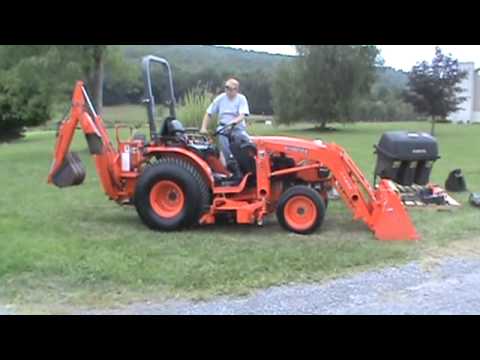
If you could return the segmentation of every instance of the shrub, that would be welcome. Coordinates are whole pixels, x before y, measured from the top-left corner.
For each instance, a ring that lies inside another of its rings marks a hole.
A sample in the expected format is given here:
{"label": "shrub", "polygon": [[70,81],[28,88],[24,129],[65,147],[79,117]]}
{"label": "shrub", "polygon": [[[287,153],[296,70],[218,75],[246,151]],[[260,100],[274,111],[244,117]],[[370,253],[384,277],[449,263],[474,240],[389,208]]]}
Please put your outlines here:
{"label": "shrub", "polygon": [[207,88],[199,86],[196,86],[195,88],[188,90],[186,94],[182,100],[177,114],[178,119],[187,127],[195,127],[200,128],[203,118],[208,107],[212,101],[214,96],[213,94],[209,92]]}
{"label": "shrub", "polygon": [[71,91],[72,81],[73,76],[77,75],[77,68],[64,60],[61,54],[56,47],[44,45],[33,46],[21,45],[17,46],[3,45],[0,48],[0,84],[0,139],[7,140],[21,136],[25,127],[38,126],[50,120],[54,100],[64,99],[63,94]]}
{"label": "shrub", "polygon": [[37,126],[49,120],[51,111],[51,96],[43,91],[42,87],[34,82],[22,81],[15,81],[17,71],[13,72],[0,74],[0,140],[8,140],[17,138],[22,136],[23,132],[26,127]]}

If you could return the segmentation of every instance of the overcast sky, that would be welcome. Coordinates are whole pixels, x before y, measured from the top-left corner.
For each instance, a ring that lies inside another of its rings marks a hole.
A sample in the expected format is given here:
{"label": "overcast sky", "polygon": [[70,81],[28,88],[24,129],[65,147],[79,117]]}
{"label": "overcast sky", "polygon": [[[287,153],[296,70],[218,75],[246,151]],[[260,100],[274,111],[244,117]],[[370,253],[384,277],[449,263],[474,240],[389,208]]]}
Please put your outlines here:
{"label": "overcast sky", "polygon": [[[398,69],[408,71],[419,61],[426,60],[430,61],[434,57],[435,45],[377,45],[381,51],[381,54],[385,61],[385,65]],[[451,54],[461,62],[475,62],[475,67],[480,68],[480,45],[439,45],[446,54]],[[258,51],[293,55],[295,52],[294,47],[290,45],[222,45]]]}

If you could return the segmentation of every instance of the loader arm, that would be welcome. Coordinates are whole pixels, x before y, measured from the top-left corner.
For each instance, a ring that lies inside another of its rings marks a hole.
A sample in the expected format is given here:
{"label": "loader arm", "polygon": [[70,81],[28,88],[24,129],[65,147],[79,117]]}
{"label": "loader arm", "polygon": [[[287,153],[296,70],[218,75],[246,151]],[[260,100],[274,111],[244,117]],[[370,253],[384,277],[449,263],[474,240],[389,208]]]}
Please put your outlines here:
{"label": "loader arm", "polygon": [[[355,220],[361,220],[374,232],[376,237],[381,240],[418,240],[419,236],[399,196],[394,190],[389,180],[382,180],[377,189],[373,188],[365,177],[360,169],[345,150],[338,144],[281,137],[254,137],[257,146],[266,150],[271,153],[282,153],[294,159],[297,167],[287,171],[300,174],[316,168],[327,167],[331,173],[331,183],[336,188],[342,199],[353,214]],[[288,173],[286,171],[280,171],[271,175]]]}
{"label": "loader arm", "polygon": [[76,184],[66,182],[61,184],[57,177],[60,171],[64,170],[70,160],[70,147],[76,131],[79,124],[85,135],[90,152],[94,158],[99,176],[104,190],[111,199],[117,199],[119,190],[120,179],[116,174],[115,168],[119,155],[112,145],[109,135],[100,116],[96,112],[94,107],[89,97],[83,82],[80,81],[76,83],[73,95],[71,111],[69,117],[62,121],[59,126],[54,154],[54,160],[48,178],[48,183],[61,187],[71,186]]}
{"label": "loader arm", "polygon": [[392,183],[388,180],[382,180],[377,189],[372,188],[360,169],[343,148],[335,144],[328,144],[320,151],[324,153],[321,157],[322,163],[331,170],[335,187],[346,204],[352,211],[354,215],[354,219],[363,221],[374,233],[377,238],[381,240],[418,240],[419,236],[413,223],[399,196],[392,187]]}

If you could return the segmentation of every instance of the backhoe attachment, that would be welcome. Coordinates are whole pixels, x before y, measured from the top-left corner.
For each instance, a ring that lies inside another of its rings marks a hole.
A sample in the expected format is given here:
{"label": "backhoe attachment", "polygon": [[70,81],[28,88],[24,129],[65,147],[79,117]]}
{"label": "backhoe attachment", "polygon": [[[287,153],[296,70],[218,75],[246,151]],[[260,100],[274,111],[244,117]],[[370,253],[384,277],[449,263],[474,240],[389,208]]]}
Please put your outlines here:
{"label": "backhoe attachment", "polygon": [[118,154],[112,145],[107,131],[100,116],[98,116],[85,87],[83,82],[79,81],[76,85],[73,95],[70,115],[59,124],[53,162],[48,178],[48,183],[53,184],[58,187],[62,188],[79,185],[83,183],[86,175],[85,167],[76,153],[70,151],[70,147],[76,130],[79,124],[84,133],[90,153],[94,157],[102,184],[108,194],[113,198],[115,194],[113,190],[114,184],[112,167]]}

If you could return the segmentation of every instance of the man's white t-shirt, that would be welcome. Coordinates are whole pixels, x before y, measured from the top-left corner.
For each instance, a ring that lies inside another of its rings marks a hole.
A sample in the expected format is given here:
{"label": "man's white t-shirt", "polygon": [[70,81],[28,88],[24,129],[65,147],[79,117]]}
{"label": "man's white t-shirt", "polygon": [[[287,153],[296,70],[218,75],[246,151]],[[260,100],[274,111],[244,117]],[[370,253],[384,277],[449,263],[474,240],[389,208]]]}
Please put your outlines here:
{"label": "man's white t-shirt", "polygon": [[[249,107],[248,102],[245,96],[241,94],[237,94],[235,98],[232,100],[230,100],[225,92],[217,97],[215,99],[209,107],[208,106],[207,112],[209,115],[218,114],[219,116],[219,124],[224,126],[230,124],[230,122],[241,114],[250,115]],[[246,128],[245,120],[236,127],[242,128]]]}

